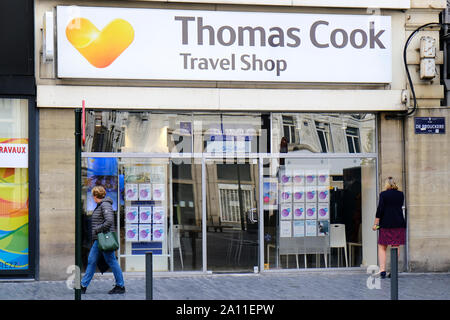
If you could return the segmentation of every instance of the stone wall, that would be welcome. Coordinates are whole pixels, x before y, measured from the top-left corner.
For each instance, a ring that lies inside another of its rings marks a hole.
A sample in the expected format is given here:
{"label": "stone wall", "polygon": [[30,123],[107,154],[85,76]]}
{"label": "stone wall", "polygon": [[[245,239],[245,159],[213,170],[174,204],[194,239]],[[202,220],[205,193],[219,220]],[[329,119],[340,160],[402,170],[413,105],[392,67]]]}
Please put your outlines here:
{"label": "stone wall", "polygon": [[407,122],[407,140],[406,144],[407,162],[406,168],[408,189],[407,190],[409,222],[409,270],[414,271],[442,271],[446,272],[450,271],[450,163],[450,142],[448,130],[449,120],[449,108],[445,107],[418,109],[414,116],[421,117],[446,117],[446,134],[414,134],[414,117],[409,118]]}
{"label": "stone wall", "polygon": [[39,140],[40,146],[40,199],[39,218],[40,252],[39,262],[40,266],[39,280],[62,280],[68,277],[66,271],[67,267],[74,264],[75,236],[75,197],[74,180],[75,168],[74,113],[73,109],[41,109],[39,123],[40,136]]}

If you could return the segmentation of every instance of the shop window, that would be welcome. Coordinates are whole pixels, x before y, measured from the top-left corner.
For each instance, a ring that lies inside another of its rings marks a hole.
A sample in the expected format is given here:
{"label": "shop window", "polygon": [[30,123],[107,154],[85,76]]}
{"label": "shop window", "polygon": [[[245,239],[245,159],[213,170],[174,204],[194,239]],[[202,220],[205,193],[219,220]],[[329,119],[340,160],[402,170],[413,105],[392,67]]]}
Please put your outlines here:
{"label": "shop window", "polygon": [[242,219],[241,214],[246,212],[251,209],[254,205],[252,201],[253,197],[252,191],[252,187],[247,185],[241,185],[240,188],[243,210],[241,211],[239,199],[239,189],[238,185],[230,184],[219,184],[220,212],[220,216],[221,222],[236,223],[240,224]]}
{"label": "shop window", "polygon": [[[285,115],[278,113],[272,113],[272,145],[278,147],[283,136],[289,139],[295,139],[295,145],[290,145],[289,152],[300,153],[375,153],[375,115],[370,113],[364,114],[351,114],[343,113],[339,114],[323,113],[298,113],[289,115]],[[295,124],[301,124],[301,129],[295,126]]]}
{"label": "shop window", "polygon": [[275,168],[266,172],[278,172],[273,175],[268,174],[264,175],[264,261],[266,269],[358,267],[363,263],[376,262],[376,236],[369,226],[364,227],[363,221],[373,221],[373,213],[376,208],[376,170],[374,158],[349,159],[344,157],[333,159],[320,158],[311,160],[291,158],[287,160],[285,166],[279,167],[275,157],[271,161],[271,167]]}
{"label": "shop window", "polygon": [[191,164],[181,163],[180,164],[174,165],[172,167],[172,173],[173,179],[186,180],[192,180],[192,168]]}
{"label": "shop window", "polygon": [[318,122],[316,121],[315,123],[318,137],[320,142],[321,150],[322,154],[323,153],[333,152],[330,128],[329,124],[327,123]]}
{"label": "shop window", "polygon": [[203,148],[202,152],[218,154],[217,153],[232,155],[236,153],[248,153],[265,152],[268,150],[267,141],[261,138],[267,135],[268,128],[264,128],[261,114],[243,113],[245,114],[196,114],[195,119],[201,128],[203,136]]}
{"label": "shop window", "polygon": [[89,111],[86,117],[86,143],[84,148],[84,152],[137,152],[160,153],[189,153],[193,152],[193,141],[192,114],[167,114],[147,112],[103,111]]}
{"label": "shop window", "polygon": [[[241,181],[251,181],[250,166],[249,164],[217,164],[217,178],[220,180],[238,181],[238,177]],[[239,176],[238,173],[238,169],[239,171]]]}
{"label": "shop window", "polygon": [[0,99],[0,149],[8,150],[8,152],[2,152],[0,159],[0,272],[6,270],[29,270],[29,188],[28,165],[28,100],[10,99]]}
{"label": "shop window", "polygon": [[357,128],[350,127],[346,129],[346,136],[348,147],[349,153],[360,153],[360,145],[359,132],[358,128]]}
{"label": "shop window", "polygon": [[287,138],[287,142],[293,144],[297,143],[296,138],[296,128],[293,117],[291,116],[282,116],[284,138],[285,136]]}

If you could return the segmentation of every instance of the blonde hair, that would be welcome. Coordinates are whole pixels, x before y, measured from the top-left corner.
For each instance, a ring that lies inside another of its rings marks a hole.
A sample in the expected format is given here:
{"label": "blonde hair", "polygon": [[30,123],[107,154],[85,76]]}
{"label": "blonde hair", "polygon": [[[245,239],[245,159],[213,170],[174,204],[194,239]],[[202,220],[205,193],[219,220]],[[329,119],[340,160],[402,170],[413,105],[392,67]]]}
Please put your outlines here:
{"label": "blonde hair", "polygon": [[392,177],[388,177],[385,181],[385,189],[388,190],[392,189],[397,190],[398,190],[398,186],[396,180]]}
{"label": "blonde hair", "polygon": [[92,190],[92,195],[98,199],[103,199],[106,195],[106,190],[101,186],[95,186]]}

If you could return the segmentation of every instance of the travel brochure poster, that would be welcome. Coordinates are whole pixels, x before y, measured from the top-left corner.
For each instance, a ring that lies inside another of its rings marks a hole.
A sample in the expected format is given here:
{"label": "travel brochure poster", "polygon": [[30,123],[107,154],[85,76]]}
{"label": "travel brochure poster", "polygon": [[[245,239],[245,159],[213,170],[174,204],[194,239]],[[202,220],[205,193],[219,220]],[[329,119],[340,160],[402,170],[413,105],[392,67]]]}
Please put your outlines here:
{"label": "travel brochure poster", "polygon": [[303,220],[293,221],[293,237],[304,237],[305,233],[305,221]]}
{"label": "travel brochure poster", "polygon": [[325,236],[329,235],[329,225],[330,225],[328,220],[296,220],[292,221],[282,220],[280,223],[280,237],[302,237],[306,236],[311,237],[321,236]]}
{"label": "travel brochure poster", "polygon": [[161,165],[137,164],[125,166],[124,187],[124,197],[126,201],[125,212],[125,240],[128,242],[140,242],[165,241],[165,227],[166,214],[165,210],[166,192],[166,167]]}
{"label": "travel brochure poster", "polygon": [[317,221],[315,220],[305,220],[305,236],[317,236]]}
{"label": "travel brochure poster", "polygon": [[[330,214],[329,210],[330,192],[330,172],[326,169],[307,169],[292,167],[281,168],[278,179],[279,185],[279,202],[278,206],[279,214],[279,237],[310,237],[325,236],[329,235]],[[264,191],[267,192],[268,184]],[[275,189],[274,185],[271,189]]]}
{"label": "travel brochure poster", "polygon": [[280,223],[280,237],[292,237],[292,226],[291,221],[283,220],[281,220]]}
{"label": "travel brochure poster", "polygon": [[152,218],[152,211],[153,211],[151,206],[140,206],[139,209],[139,222],[142,223],[150,223]]}
{"label": "travel brochure poster", "polygon": [[281,204],[280,209],[280,219],[283,220],[291,220],[292,218],[292,208],[291,204]]}
{"label": "travel brochure poster", "polygon": [[277,203],[278,205],[278,183],[276,179],[264,178],[263,185],[263,194],[264,210],[277,210],[278,208]]}
{"label": "travel brochure poster", "polygon": [[92,189],[96,186],[103,186],[106,191],[106,197],[111,198],[113,202],[112,206],[114,211],[117,211],[118,197],[118,163],[116,158],[87,158],[87,175],[85,183],[87,190],[87,202],[86,211],[92,211],[96,209],[97,204],[94,200],[92,194]]}

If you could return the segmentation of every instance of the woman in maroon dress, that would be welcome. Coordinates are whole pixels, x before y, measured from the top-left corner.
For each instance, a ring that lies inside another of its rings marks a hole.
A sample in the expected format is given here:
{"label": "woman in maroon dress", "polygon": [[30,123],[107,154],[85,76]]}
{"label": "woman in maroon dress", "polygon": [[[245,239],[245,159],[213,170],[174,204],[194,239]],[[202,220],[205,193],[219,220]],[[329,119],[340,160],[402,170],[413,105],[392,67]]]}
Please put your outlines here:
{"label": "woman in maroon dress", "polygon": [[403,192],[399,191],[396,182],[392,177],[388,177],[385,182],[385,191],[381,192],[379,198],[379,202],[376,213],[376,218],[374,223],[373,230],[379,230],[378,245],[378,252],[380,268],[380,274],[381,278],[386,278],[386,252],[387,246],[398,247],[405,244],[406,240],[406,222],[403,215],[402,207],[404,203],[404,196]]}

